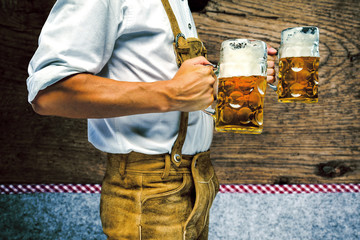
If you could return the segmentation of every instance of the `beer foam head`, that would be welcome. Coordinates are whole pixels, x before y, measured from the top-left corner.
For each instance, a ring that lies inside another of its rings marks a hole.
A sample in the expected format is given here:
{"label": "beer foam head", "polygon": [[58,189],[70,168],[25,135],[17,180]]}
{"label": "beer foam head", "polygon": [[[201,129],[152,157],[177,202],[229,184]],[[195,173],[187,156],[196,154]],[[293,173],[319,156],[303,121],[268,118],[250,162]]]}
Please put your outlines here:
{"label": "beer foam head", "polygon": [[258,40],[238,39],[231,39],[223,42],[221,46],[220,59],[220,68],[219,77],[246,76],[250,76],[254,75],[259,76],[266,76],[267,50],[266,44],[263,42]]}
{"label": "beer foam head", "polygon": [[298,27],[294,28],[289,28],[282,31],[281,36],[281,45],[279,50],[279,54],[280,58],[291,57],[319,57],[319,31],[317,27]]}

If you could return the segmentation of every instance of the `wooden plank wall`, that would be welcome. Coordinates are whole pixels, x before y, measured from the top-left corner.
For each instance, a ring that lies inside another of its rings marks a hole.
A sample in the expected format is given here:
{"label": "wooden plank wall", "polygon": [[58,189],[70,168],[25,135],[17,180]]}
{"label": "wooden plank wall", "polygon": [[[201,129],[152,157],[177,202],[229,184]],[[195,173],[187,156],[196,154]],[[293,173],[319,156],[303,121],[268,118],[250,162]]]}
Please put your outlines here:
{"label": "wooden plank wall", "polygon": [[[209,61],[218,62],[220,44],[223,40],[231,38],[250,38],[261,39],[278,49],[281,30],[288,27],[314,25],[320,28],[320,50],[321,58],[320,71],[319,104],[278,103],[275,93],[268,89],[266,94],[264,118],[264,132],[260,135],[246,135],[227,133],[215,133],[212,148],[212,158],[221,183],[291,184],[300,183],[360,183],[360,122],[359,118],[360,100],[360,0],[333,0],[321,1],[299,0],[292,1],[282,0],[263,1],[259,0],[211,0],[204,12],[194,14],[199,34],[209,50]],[[27,101],[27,92],[25,83],[28,63],[37,46],[37,39],[43,24],[55,0],[0,0],[0,50],[1,54],[0,71],[0,89],[1,93],[0,110],[0,183],[100,183],[105,169],[105,155],[97,151],[87,142],[86,121],[35,115]]]}

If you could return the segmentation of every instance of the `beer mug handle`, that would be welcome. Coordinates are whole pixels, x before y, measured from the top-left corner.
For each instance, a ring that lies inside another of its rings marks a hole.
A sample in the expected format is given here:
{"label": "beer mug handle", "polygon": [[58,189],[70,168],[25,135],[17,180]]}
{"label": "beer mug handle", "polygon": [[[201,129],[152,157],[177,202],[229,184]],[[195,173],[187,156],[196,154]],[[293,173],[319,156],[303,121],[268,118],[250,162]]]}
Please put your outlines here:
{"label": "beer mug handle", "polygon": [[277,86],[272,84],[268,83],[268,85],[272,90],[277,91]]}
{"label": "beer mug handle", "polygon": [[[278,82],[279,81],[278,77],[279,69],[279,55],[278,53],[275,63],[275,80],[274,84]],[[270,88],[276,92],[277,92],[277,86],[270,83],[267,83]]]}
{"label": "beer mug handle", "polygon": [[[213,106],[211,104],[208,108],[201,110],[208,115],[213,116],[211,117],[215,118],[215,108],[211,107]],[[214,102],[216,101],[215,99]]]}
{"label": "beer mug handle", "polygon": [[[202,110],[202,111],[208,115],[212,116],[215,120],[216,114],[215,115],[216,111],[215,108],[217,101],[216,96],[217,98],[217,89],[216,90],[216,94],[215,94],[213,103],[207,108]],[[214,64],[206,64],[212,66],[214,71],[214,73],[218,79],[219,73],[219,66]],[[217,83],[216,86],[217,87]]]}

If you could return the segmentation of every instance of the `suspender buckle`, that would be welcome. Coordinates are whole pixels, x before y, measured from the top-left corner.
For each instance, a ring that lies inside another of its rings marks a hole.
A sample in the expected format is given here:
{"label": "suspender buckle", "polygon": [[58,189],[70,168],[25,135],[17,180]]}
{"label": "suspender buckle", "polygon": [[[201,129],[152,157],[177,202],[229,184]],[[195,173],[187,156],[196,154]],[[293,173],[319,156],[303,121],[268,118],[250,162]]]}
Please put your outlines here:
{"label": "suspender buckle", "polygon": [[183,37],[186,41],[186,38],[184,34],[182,33],[178,33],[175,40],[175,46],[177,49],[179,45],[178,42],[180,37]]}

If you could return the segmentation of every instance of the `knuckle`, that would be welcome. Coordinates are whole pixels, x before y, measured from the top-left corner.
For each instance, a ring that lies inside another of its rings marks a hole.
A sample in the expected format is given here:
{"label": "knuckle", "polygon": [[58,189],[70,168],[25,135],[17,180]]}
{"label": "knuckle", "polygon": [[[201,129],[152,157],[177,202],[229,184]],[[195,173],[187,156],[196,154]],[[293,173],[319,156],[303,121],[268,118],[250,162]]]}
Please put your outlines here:
{"label": "knuckle", "polygon": [[204,71],[206,74],[210,74],[212,70],[211,66],[206,66],[204,65],[203,67]]}
{"label": "knuckle", "polygon": [[274,61],[267,61],[268,67],[270,68],[274,67],[275,64]]}
{"label": "knuckle", "polygon": [[276,71],[272,68],[268,68],[267,71],[267,73],[272,74],[276,73],[274,72]]}

